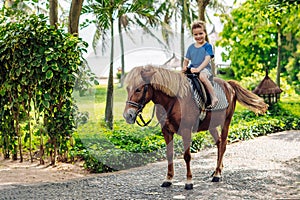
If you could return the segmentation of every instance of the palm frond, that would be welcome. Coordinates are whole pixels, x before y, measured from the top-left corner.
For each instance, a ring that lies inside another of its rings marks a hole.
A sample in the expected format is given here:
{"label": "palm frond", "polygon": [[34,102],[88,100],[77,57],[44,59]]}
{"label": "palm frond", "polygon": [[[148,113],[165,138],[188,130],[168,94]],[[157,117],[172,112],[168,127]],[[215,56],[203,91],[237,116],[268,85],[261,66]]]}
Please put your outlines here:
{"label": "palm frond", "polygon": [[107,39],[108,35],[108,31],[100,28],[98,25],[97,28],[93,37],[92,44],[93,49],[95,54],[97,55],[97,47],[99,43],[99,41],[103,42],[101,44],[101,52],[103,56],[106,51],[108,47]]}
{"label": "palm frond", "polygon": [[92,46],[95,54],[97,55],[97,49],[96,48],[101,37],[102,33],[99,29],[100,28],[97,28],[94,34],[92,42]]}
{"label": "palm frond", "polygon": [[157,34],[155,34],[149,29],[147,25],[142,22],[137,18],[136,17],[136,21],[140,27],[142,27],[144,31],[155,39],[156,39],[156,40],[159,44],[163,46],[164,49],[169,49],[169,48],[160,38],[155,35]]}

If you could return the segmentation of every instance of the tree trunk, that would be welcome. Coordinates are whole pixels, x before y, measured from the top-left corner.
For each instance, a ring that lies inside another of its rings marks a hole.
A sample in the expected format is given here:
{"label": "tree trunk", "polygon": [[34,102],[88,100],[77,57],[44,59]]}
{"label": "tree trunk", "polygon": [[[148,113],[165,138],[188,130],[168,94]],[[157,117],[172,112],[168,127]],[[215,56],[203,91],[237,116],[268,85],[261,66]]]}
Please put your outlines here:
{"label": "tree trunk", "polygon": [[56,165],[57,153],[57,142],[56,138],[53,138],[52,140],[53,144],[52,142],[53,146],[53,155],[51,161],[51,165],[55,166]]}
{"label": "tree trunk", "polygon": [[43,142],[44,144],[43,139],[42,133],[43,131],[41,127],[40,130],[40,148],[39,152],[40,160],[40,164],[43,165],[45,164],[45,162],[43,158],[44,158],[44,146]]}
{"label": "tree trunk", "polygon": [[18,139],[18,148],[20,156],[20,162],[23,162],[22,146],[22,137],[20,131],[19,115],[20,111],[20,106],[18,103],[16,112],[14,112],[15,129],[16,135]]}
{"label": "tree trunk", "polygon": [[49,0],[49,13],[50,25],[55,26],[57,29],[58,17],[58,0]]}
{"label": "tree trunk", "polygon": [[[32,163],[33,161],[32,146],[32,136],[31,121],[30,115],[31,107],[31,101],[32,95],[30,91],[29,93],[28,104],[27,113],[28,123],[29,139],[29,149],[30,159]],[[28,88],[29,90],[31,89],[29,88]]]}
{"label": "tree trunk", "polygon": [[118,20],[118,28],[120,41],[121,53],[121,74],[120,83],[120,87],[123,87],[123,81],[125,74],[125,63],[124,52],[125,54],[124,49],[124,45],[122,31],[122,26],[121,21],[122,16],[120,16]]}
{"label": "tree trunk", "polygon": [[79,23],[80,13],[81,15],[82,5],[84,0],[72,0],[69,15],[69,19],[68,32],[74,35],[80,36],[79,35],[79,30],[78,32]]}
{"label": "tree trunk", "polygon": [[277,52],[277,70],[276,83],[279,88],[280,86],[280,80],[281,66],[280,64],[281,60],[281,50],[282,46],[281,37],[281,26],[279,25],[277,25],[278,37],[278,42],[277,47],[278,45]]}
{"label": "tree trunk", "polygon": [[4,160],[5,159],[9,159],[10,157],[9,143],[10,141],[9,142],[9,138],[8,134],[6,134],[2,137],[5,137],[3,138],[4,142],[2,150],[3,149]]}
{"label": "tree trunk", "polygon": [[[199,0],[197,1],[198,7],[198,19],[205,22],[206,21],[205,18],[205,10],[210,1],[211,0]],[[213,76],[216,76],[216,68],[215,70],[216,66],[213,58],[211,61],[211,67]],[[209,40],[207,32],[206,33],[206,41],[209,42]]]}
{"label": "tree trunk", "polygon": [[113,129],[113,67],[114,49],[114,35],[113,20],[112,11],[111,14],[110,18],[111,26],[111,49],[110,62],[110,66],[108,82],[107,91],[106,105],[105,112],[105,120],[107,124],[110,129]]}
{"label": "tree trunk", "polygon": [[[198,19],[205,22],[206,21],[205,18],[205,10],[210,1],[211,0],[197,0],[198,10]],[[206,39],[208,42],[208,36],[206,33]]]}
{"label": "tree trunk", "polygon": [[18,147],[15,143],[13,146],[14,151],[13,152],[12,158],[14,161],[18,159],[17,155]]}
{"label": "tree trunk", "polygon": [[[18,158],[17,154],[18,148],[18,146],[16,144],[16,139],[14,138],[18,137],[16,135],[16,130],[12,130],[14,131],[14,135],[11,137],[13,150],[12,154],[12,158],[13,160],[17,160]],[[11,127],[15,127],[14,120],[12,120],[11,123]]]}
{"label": "tree trunk", "polygon": [[186,17],[185,16],[186,5],[185,4],[185,0],[181,0],[182,6],[181,21],[181,29],[180,33],[181,47],[181,68],[183,65],[183,63],[185,55],[185,45],[184,41],[185,37],[184,37],[185,21]]}
{"label": "tree trunk", "polygon": [[205,3],[204,5],[205,1],[204,3],[205,0],[197,0],[198,8],[198,19],[204,21],[205,21]]}
{"label": "tree trunk", "polygon": [[22,138],[20,132],[20,128],[18,128],[18,133],[19,131],[18,135],[19,133],[18,142],[19,148],[20,160],[21,164],[23,162],[23,158],[22,149],[23,148],[22,145]]}

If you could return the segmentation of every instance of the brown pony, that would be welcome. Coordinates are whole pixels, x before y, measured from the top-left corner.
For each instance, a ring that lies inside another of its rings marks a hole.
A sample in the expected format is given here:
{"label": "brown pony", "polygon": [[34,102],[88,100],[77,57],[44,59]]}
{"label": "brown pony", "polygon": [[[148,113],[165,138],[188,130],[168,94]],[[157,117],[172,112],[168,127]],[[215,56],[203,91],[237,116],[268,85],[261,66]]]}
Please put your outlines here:
{"label": "brown pony", "polygon": [[[268,107],[261,98],[249,91],[243,88],[235,81],[226,81],[214,77],[214,81],[218,83],[222,88],[226,96],[229,105],[226,109],[212,112],[207,111],[206,116],[203,120],[199,120],[199,116],[200,112],[198,107],[193,98],[190,86],[186,76],[182,73],[148,65],[148,66],[136,67],[129,72],[126,77],[124,82],[127,86],[128,98],[123,115],[127,123],[131,124],[135,123],[137,115],[141,112],[146,104],[151,101],[156,105],[156,116],[161,126],[162,132],[167,146],[167,150],[166,154],[168,163],[168,170],[166,179],[161,186],[168,187],[172,184],[172,179],[174,175],[173,158],[173,135],[176,133],[182,136],[184,148],[184,159],[186,163],[187,175],[186,173],[187,181],[185,185],[185,190],[193,189],[192,174],[190,167],[191,155],[190,151],[191,133],[200,131],[209,130],[215,141],[218,149],[217,166],[214,172],[212,182],[220,182],[223,165],[223,156],[226,149],[227,139],[229,127],[235,108],[237,100],[244,106],[256,113],[265,113]],[[217,126],[221,126],[221,136],[217,130]]]}

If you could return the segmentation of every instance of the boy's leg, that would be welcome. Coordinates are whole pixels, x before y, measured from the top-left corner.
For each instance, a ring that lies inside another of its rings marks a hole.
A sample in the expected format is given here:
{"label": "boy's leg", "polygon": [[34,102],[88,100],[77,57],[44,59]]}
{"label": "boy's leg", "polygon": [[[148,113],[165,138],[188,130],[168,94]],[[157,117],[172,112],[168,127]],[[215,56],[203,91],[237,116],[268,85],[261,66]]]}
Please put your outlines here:
{"label": "boy's leg", "polygon": [[210,81],[209,82],[208,77],[209,75],[204,71],[202,71],[199,76],[200,80],[204,83],[210,94],[211,98],[211,106],[212,108],[216,106],[218,102],[218,100],[212,85]]}

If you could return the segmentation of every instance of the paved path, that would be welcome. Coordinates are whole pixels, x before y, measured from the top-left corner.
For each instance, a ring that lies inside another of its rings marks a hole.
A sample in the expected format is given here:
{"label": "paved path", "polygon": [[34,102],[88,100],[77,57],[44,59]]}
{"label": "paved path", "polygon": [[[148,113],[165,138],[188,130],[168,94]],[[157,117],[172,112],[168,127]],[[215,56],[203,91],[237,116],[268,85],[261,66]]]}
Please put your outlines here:
{"label": "paved path", "polygon": [[173,185],[169,188],[161,188],[160,185],[165,177],[166,169],[166,162],[155,163],[144,167],[113,173],[96,175],[93,177],[77,179],[60,183],[49,183],[25,185],[8,185],[0,187],[0,199],[152,199],[222,199],[300,199],[300,131],[288,131],[269,135],[250,140],[228,145],[224,160],[223,182],[217,183],[212,183],[210,175],[214,169],[216,162],[216,149],[207,149],[193,155],[192,167],[194,178],[194,190],[190,191],[184,190],[185,168],[184,160],[180,159],[175,161],[175,179]]}

